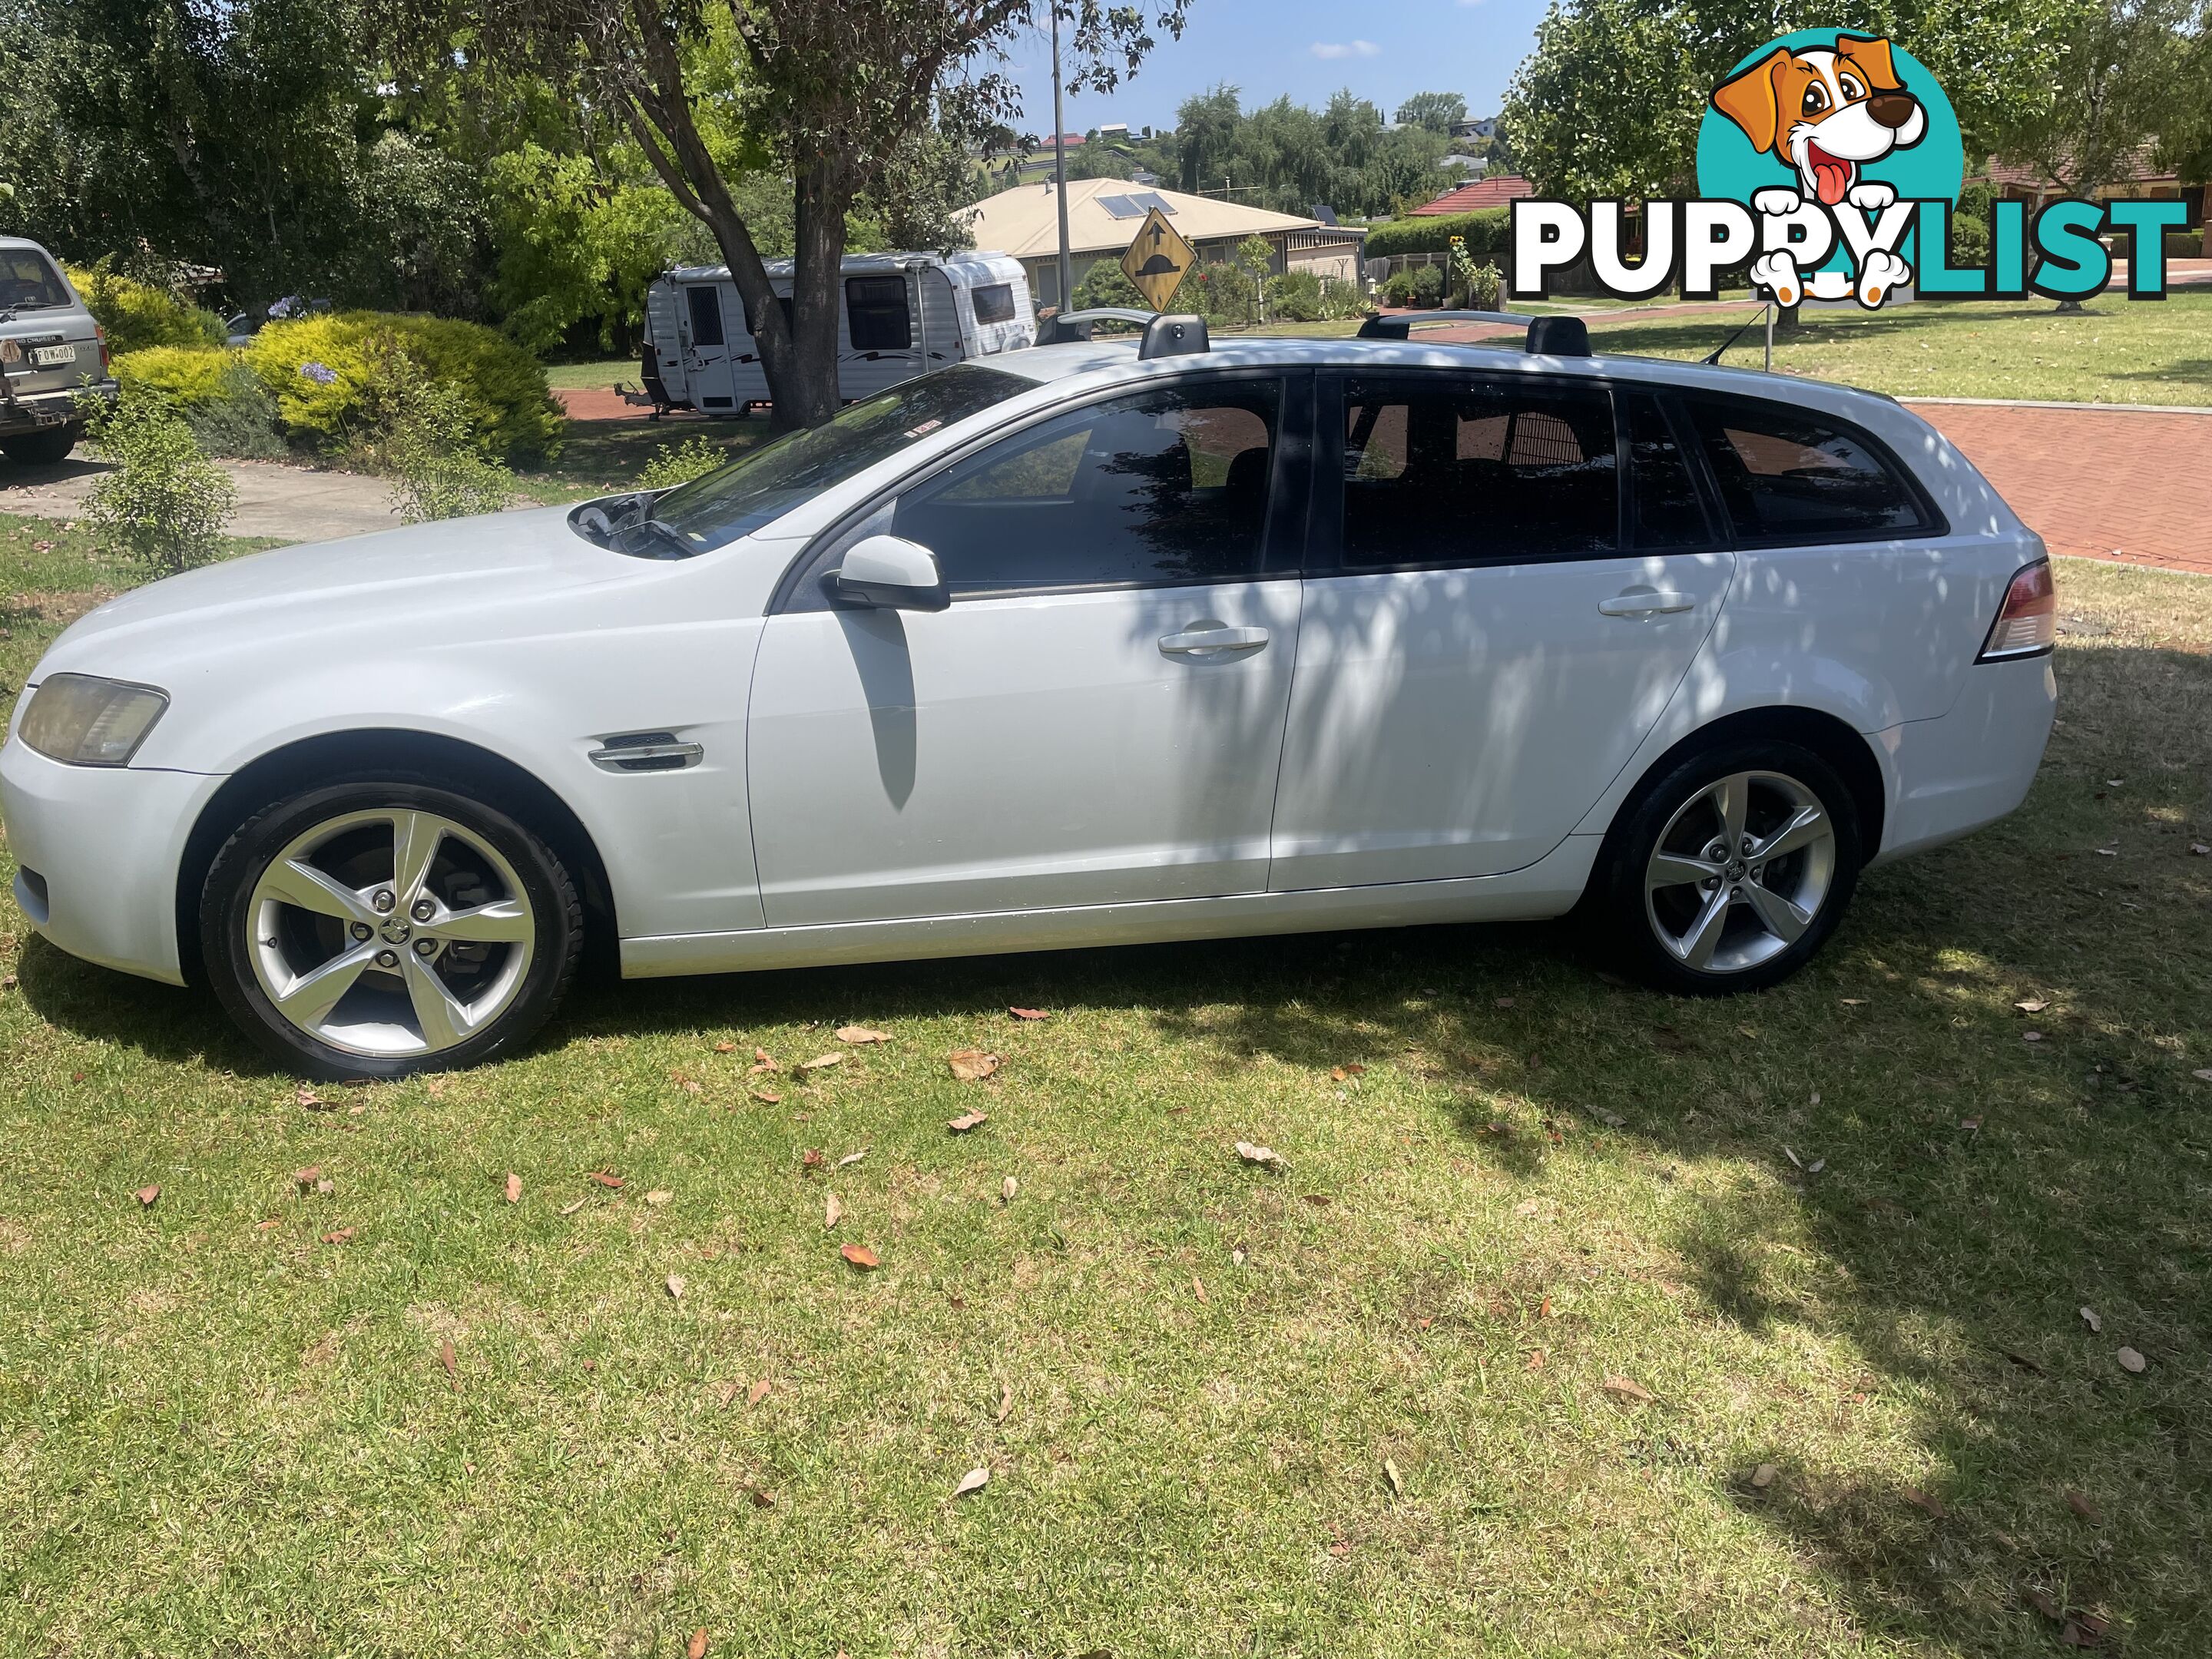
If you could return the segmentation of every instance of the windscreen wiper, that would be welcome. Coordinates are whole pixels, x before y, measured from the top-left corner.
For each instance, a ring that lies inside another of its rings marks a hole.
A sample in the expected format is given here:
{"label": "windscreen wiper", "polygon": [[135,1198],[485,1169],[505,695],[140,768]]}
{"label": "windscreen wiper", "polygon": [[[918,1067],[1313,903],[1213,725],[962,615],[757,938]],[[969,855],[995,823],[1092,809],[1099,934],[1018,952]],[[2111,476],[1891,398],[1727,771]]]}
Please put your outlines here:
{"label": "windscreen wiper", "polygon": [[660,556],[692,557],[700,550],[678,527],[657,518],[647,517],[623,527],[617,534],[624,552],[635,552],[628,544],[639,532],[649,532],[671,548],[671,552]]}

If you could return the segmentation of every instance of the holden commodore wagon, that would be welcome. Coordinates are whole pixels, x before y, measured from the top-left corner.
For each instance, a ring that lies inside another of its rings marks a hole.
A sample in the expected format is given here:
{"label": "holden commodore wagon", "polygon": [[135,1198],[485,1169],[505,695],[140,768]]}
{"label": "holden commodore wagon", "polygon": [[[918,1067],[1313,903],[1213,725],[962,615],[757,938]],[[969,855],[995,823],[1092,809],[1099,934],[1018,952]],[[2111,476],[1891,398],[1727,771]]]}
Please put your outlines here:
{"label": "holden commodore wagon", "polygon": [[476,1062],[523,1043],[560,1001],[590,936],[643,976],[1583,912],[1650,984],[1686,994],[1768,988],[1801,966],[1835,930],[1863,869],[1952,840],[2011,811],[2031,783],[2054,715],[2052,581],[2042,544],[1943,436],[1888,398],[1747,371],[1593,355],[1573,319],[1541,319],[1522,350],[1385,338],[1208,342],[1198,319],[1159,318],[1136,340],[1052,344],[914,379],[682,487],[264,553],[152,584],[90,612],[53,644],[16,707],[0,771],[18,903],[52,944],[94,963],[174,983],[204,978],[244,1029],[309,1076],[384,1076]]}

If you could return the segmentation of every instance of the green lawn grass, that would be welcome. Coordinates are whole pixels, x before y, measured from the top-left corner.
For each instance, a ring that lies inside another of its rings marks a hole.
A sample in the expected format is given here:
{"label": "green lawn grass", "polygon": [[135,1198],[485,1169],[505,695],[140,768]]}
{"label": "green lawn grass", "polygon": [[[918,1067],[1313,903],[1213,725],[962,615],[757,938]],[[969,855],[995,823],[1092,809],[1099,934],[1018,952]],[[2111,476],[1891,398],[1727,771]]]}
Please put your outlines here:
{"label": "green lawn grass", "polygon": [[546,365],[548,386],[553,389],[611,389],[618,380],[635,388],[640,385],[641,369],[639,357],[634,356]]}
{"label": "green lawn grass", "polygon": [[[715,1655],[2047,1655],[2060,1630],[2033,1601],[2112,1620],[2111,1650],[2191,1659],[2212,1650],[2204,1448],[2212,1442],[2212,860],[2190,849],[2212,839],[2212,583],[2069,561],[2061,570],[2063,722],[2027,809],[1964,844],[1873,873],[1826,957],[1790,985],[1752,1000],[1674,1002],[1607,979],[1558,927],[1449,928],[583,988],[533,1053],[476,1073],[313,1092],[270,1071],[201,997],[88,968],[0,923],[0,1650],[43,1655],[676,1654],[702,1628]],[[0,522],[1,676],[12,688],[80,597],[121,580],[71,538]],[[994,1077],[957,1084],[944,1056],[970,1046],[1004,1056]],[[1239,1139],[1275,1147],[1285,1173],[1240,1162]],[[895,1040],[847,1048],[832,1033],[853,1020]]]}

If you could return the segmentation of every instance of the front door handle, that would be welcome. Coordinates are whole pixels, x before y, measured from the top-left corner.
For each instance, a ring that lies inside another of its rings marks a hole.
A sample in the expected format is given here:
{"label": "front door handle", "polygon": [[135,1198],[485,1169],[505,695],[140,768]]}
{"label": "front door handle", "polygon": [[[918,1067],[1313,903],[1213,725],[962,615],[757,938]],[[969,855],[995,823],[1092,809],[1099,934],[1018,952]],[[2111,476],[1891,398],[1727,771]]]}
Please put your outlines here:
{"label": "front door handle", "polygon": [[1598,607],[1601,613],[1611,617],[1641,617],[1656,614],[1672,614],[1687,611],[1694,608],[1696,602],[1694,596],[1679,592],[1656,591],[1646,588],[1632,590],[1601,601]]}
{"label": "front door handle", "polygon": [[1255,626],[1241,627],[1200,627],[1160,637],[1158,646],[1163,653],[1184,656],[1209,657],[1233,652],[1255,650],[1265,647],[1271,638],[1267,629]]}

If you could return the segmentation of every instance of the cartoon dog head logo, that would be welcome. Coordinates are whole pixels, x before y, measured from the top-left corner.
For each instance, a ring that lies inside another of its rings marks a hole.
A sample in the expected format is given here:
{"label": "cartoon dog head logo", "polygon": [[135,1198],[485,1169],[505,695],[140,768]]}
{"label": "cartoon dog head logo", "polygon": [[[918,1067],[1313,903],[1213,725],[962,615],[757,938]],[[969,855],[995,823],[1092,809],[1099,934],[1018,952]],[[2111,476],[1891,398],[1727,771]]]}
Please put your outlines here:
{"label": "cartoon dog head logo", "polygon": [[1802,180],[1802,195],[1832,208],[1844,202],[1863,165],[1919,143],[1928,131],[1927,112],[1920,100],[1902,85],[1887,39],[1839,33],[1833,49],[1777,47],[1768,55],[1722,83],[1711,93],[1711,106],[1742,131],[1757,151],[1785,158]]}

